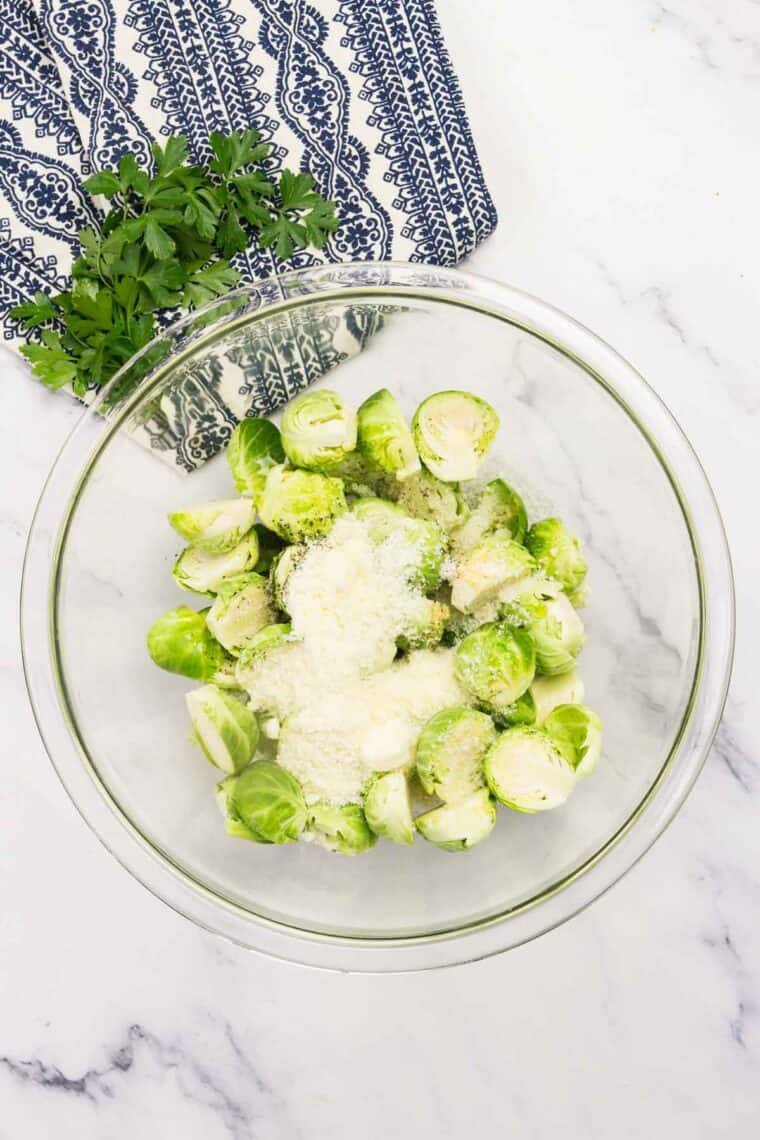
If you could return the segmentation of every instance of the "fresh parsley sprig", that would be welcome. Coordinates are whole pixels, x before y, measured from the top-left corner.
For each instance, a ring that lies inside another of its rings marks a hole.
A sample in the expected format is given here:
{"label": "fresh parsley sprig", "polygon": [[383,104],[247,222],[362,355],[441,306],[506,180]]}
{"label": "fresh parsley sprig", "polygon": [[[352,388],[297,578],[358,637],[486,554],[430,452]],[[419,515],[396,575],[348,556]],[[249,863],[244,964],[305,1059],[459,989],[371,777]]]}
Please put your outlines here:
{"label": "fresh parsley sprig", "polygon": [[81,252],[72,265],[70,288],[52,297],[37,292],[33,301],[19,305],[10,313],[27,332],[35,332],[39,340],[20,348],[41,381],[53,390],[69,384],[78,396],[102,386],[117,370],[156,335],[158,311],[196,308],[230,291],[241,279],[229,260],[256,239],[261,247],[273,247],[278,260],[287,260],[297,248],[322,247],[339,225],[334,203],[319,195],[309,174],[283,170],[275,184],[262,165],[271,150],[252,129],[225,135],[213,133],[209,141],[214,157],[207,165],[191,165],[186,138],[180,134],[152,147],[153,170],[142,170],[132,154],[123,155],[117,169],[94,173],[84,184],[90,194],[108,198],[110,207],[99,230],[89,228],[79,233]]}

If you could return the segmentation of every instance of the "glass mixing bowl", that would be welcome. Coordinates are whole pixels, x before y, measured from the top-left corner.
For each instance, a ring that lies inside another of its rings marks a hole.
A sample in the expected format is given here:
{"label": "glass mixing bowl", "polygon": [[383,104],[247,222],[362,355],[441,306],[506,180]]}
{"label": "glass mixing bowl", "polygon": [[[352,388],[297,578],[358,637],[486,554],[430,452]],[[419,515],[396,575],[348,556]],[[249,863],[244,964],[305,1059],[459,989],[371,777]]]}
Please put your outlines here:
{"label": "glass mixing bowl", "polygon": [[[706,758],[724,703],[731,665],[734,621],[730,560],[718,510],[697,458],[666,408],[628,363],[574,320],[522,292],[460,272],[390,263],[315,268],[244,290],[171,328],[85,411],[50,473],[31,531],[22,590],[23,651],[31,700],[50,757],[78,809],[112,853],[155,894],[195,922],[251,948],[302,963],[346,970],[407,970],[451,964],[503,951],[556,926],[606,890],[642,855],[677,812]],[[586,543],[591,594],[584,617],[589,637],[580,662],[588,699],[606,725],[603,760],[561,810],[531,816],[503,810],[489,840],[465,855],[448,855],[421,840],[409,849],[382,842],[361,858],[334,856],[312,845],[258,846],[226,838],[211,791],[219,775],[189,742],[184,693],[193,683],[155,669],[146,652],[145,631],[160,613],[192,598],[176,589],[169,570],[181,544],[165,522],[168,509],[232,493],[224,455],[198,462],[222,447],[236,416],[265,406],[319,373],[355,405],[379,386],[391,387],[409,416],[425,395],[444,388],[472,389],[497,407],[502,425],[490,467],[503,470],[524,495],[532,516],[557,512]]]}

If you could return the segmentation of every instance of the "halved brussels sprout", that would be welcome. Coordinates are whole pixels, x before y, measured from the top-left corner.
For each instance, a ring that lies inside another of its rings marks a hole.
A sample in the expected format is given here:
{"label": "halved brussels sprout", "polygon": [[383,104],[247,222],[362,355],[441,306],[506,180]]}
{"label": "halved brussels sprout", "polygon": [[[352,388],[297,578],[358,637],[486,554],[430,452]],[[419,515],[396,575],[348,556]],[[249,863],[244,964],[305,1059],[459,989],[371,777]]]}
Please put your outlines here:
{"label": "halved brussels sprout", "polygon": [[583,623],[565,595],[559,592],[554,594],[543,593],[521,596],[517,600],[502,607],[500,616],[509,624],[526,628],[535,645],[536,669],[538,673],[553,676],[569,672],[574,668],[576,659],[582,648],[585,640]]}
{"label": "halved brussels sprout", "polygon": [[375,497],[358,498],[351,508],[351,513],[365,524],[370,538],[374,543],[380,543],[403,526],[408,517],[404,511],[393,503],[387,500]]}
{"label": "halved brussels sprout", "polygon": [[542,571],[550,578],[558,582],[563,590],[570,592],[578,591],[584,581],[587,571],[587,565],[581,551],[580,541],[566,529],[558,518],[546,518],[532,525],[526,535],[525,543]]}
{"label": "halved brussels sprout", "polygon": [[291,640],[292,634],[291,624],[281,623],[268,625],[258,631],[246,644],[240,652],[237,663],[238,671],[245,669],[271,650],[280,646]]}
{"label": "halved brussels sprout", "polygon": [[274,559],[270,571],[269,581],[274,600],[279,609],[287,613],[287,601],[286,594],[287,584],[291,574],[301,560],[306,551],[306,545],[300,544],[285,547]]}
{"label": "halved brussels sprout", "polygon": [[373,775],[365,787],[363,795],[364,812],[367,823],[374,833],[399,844],[411,844],[414,840],[414,822],[412,816],[408,782],[404,771],[396,770]]}
{"label": "halved brussels sprout", "polygon": [[398,648],[405,652],[412,650],[424,648],[433,648],[441,642],[450,613],[450,608],[445,603],[426,598],[420,598],[418,607],[413,619],[407,625],[403,634],[398,637],[397,642]]}
{"label": "halved brussels sprout", "polygon": [[463,553],[468,551],[494,530],[506,530],[514,541],[522,543],[527,530],[527,513],[521,497],[502,478],[496,478],[485,485],[467,519],[451,533],[452,545],[457,552]]}
{"label": "halved brussels sprout", "polygon": [[381,389],[372,395],[359,407],[357,416],[358,428],[358,448],[370,467],[401,480],[405,479],[420,469],[420,463],[411,433],[395,398],[388,389]]}
{"label": "halved brussels sprout", "polygon": [[236,782],[237,776],[228,776],[217,785],[214,792],[214,798],[225,821],[225,828],[228,835],[232,837],[239,838],[258,843],[268,843],[269,841],[258,836],[237,817],[232,807],[232,791]]}
{"label": "halved brussels sprout", "polygon": [[206,623],[206,610],[197,612],[184,605],[166,613],[153,624],[147,635],[147,647],[152,660],[162,669],[202,681],[213,681],[218,672],[224,668],[229,659],[223,648],[210,633]]}
{"label": "halved brussels sprout", "polygon": [[308,808],[308,830],[314,839],[329,850],[343,854],[358,854],[370,848],[377,842],[377,836],[369,827],[363,811],[359,805],[351,803],[338,806],[321,800]]}
{"label": "halved brussels sprout", "polygon": [[208,596],[214,594],[226,580],[254,569],[259,558],[259,543],[255,527],[245,537],[242,541],[230,551],[219,554],[214,554],[193,546],[185,548],[176,561],[172,571],[173,576],[178,585],[186,590]]}
{"label": "halved brussels sprout", "polygon": [[270,469],[259,505],[259,512],[264,525],[292,544],[308,537],[319,537],[328,532],[336,518],[346,510],[342,480],[311,471],[289,469],[283,465]]}
{"label": "halved brussels sprout", "polygon": [[209,684],[186,694],[186,702],[195,738],[209,761],[228,774],[237,774],[252,760],[259,738],[259,728],[255,714],[237,699],[213,685]]}
{"label": "halved brussels sprout", "polygon": [[228,656],[223,665],[213,676],[213,683],[218,687],[239,697],[244,695],[244,690],[238,681],[236,669],[236,661],[234,657]]}
{"label": "halved brussels sprout", "polygon": [[226,454],[236,490],[251,497],[256,506],[263,491],[268,470],[286,460],[279,431],[275,424],[265,418],[245,418],[239,422],[231,435]]}
{"label": "halved brussels sprout", "polygon": [[184,510],[170,513],[168,517],[173,528],[190,544],[208,552],[217,554],[229,551],[239,544],[252,527],[255,519],[256,507],[250,499],[240,498],[227,500],[217,500]]}
{"label": "halved brussels sprout", "polygon": [[400,531],[414,553],[408,565],[409,580],[426,594],[437,589],[440,584],[443,567],[447,551],[446,535],[438,525],[427,520],[408,518]]}
{"label": "halved brussels sprout", "polygon": [[466,706],[443,709],[427,721],[418,740],[416,754],[416,770],[424,790],[445,802],[455,802],[483,787],[485,782],[482,770],[482,758],[496,737],[496,731],[490,716]]}
{"label": "halved brussels sprout", "polygon": [[468,514],[468,509],[462,496],[457,488],[441,481],[424,468],[400,484],[397,499],[398,504],[413,517],[425,519],[437,523],[446,533],[463,524]]}
{"label": "halved brussels sprout", "polygon": [[469,613],[494,598],[507,582],[516,581],[529,575],[534,567],[534,561],[526,549],[509,537],[509,531],[498,530],[488,535],[457,560],[452,581],[452,604],[464,613]]}
{"label": "halved brussels sprout", "polygon": [[387,480],[395,487],[396,483],[377,469],[372,469],[358,449],[347,453],[345,457],[330,474],[343,479],[345,494],[354,497],[372,497],[386,493],[381,488]]}
{"label": "halved brussels sprout", "polygon": [[412,424],[412,434],[420,459],[431,473],[443,482],[456,482],[474,478],[483,459],[489,448],[498,429],[499,419],[494,409],[485,401],[469,393],[454,390],[437,393],[424,400],[415,413]]}
{"label": "halved brussels sprout", "polygon": [[286,407],[281,420],[282,444],[288,458],[294,466],[330,473],[355,449],[357,440],[357,416],[353,409],[348,407],[338,393],[327,389],[311,389],[294,398]]}
{"label": "halved brussels sprout", "polygon": [[579,675],[575,670],[556,676],[536,676],[530,689],[535,705],[536,726],[540,727],[552,710],[560,705],[569,704],[581,704],[584,696],[584,685]]}
{"label": "halved brussels sprout", "polygon": [[296,841],[306,826],[307,810],[300,784],[290,773],[273,761],[259,760],[243,770],[237,778],[231,792],[231,806],[235,815],[258,836],[272,843],[281,844]]}
{"label": "halved brussels sprout", "polygon": [[576,773],[560,748],[545,732],[529,727],[513,727],[502,733],[486,754],[483,764],[485,776],[492,793],[501,803],[517,811],[529,813],[552,809],[563,804],[575,787]]}
{"label": "halved brussels sprout", "polygon": [[535,651],[532,639],[524,630],[512,628],[504,622],[485,623],[466,637],[458,646],[456,652],[456,674],[460,683],[490,711],[497,713],[508,711],[531,684],[535,671]]}
{"label": "halved brussels sprout", "polygon": [[496,822],[496,810],[487,788],[483,788],[461,800],[438,807],[417,817],[415,824],[424,838],[444,850],[455,852],[469,849],[489,835]]}
{"label": "halved brussels sprout", "polygon": [[601,754],[602,723],[598,715],[586,706],[575,704],[565,704],[554,708],[544,722],[543,730],[565,752],[579,777],[585,777],[593,771]]}
{"label": "halved brussels sprout", "polygon": [[284,547],[284,540],[258,522],[253,529],[258,539],[259,554],[256,564],[250,568],[261,574],[268,574],[274,560]]}
{"label": "halved brussels sprout", "polygon": [[250,639],[262,629],[274,622],[274,614],[270,606],[266,578],[252,571],[229,580],[220,586],[218,594],[207,615],[207,624],[214,637],[233,655],[237,655]]}

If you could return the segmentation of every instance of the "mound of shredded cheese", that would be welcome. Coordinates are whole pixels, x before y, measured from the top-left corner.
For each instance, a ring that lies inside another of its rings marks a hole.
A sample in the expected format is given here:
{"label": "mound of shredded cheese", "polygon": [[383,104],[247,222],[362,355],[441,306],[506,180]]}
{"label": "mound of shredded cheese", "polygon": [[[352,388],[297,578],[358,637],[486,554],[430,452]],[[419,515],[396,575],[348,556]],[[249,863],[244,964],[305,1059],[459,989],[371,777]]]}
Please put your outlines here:
{"label": "mound of shredded cheese", "polygon": [[285,600],[292,627],[291,639],[254,662],[243,677],[253,707],[281,720],[277,760],[301,782],[308,803],[323,799],[335,803],[360,802],[362,790],[372,772],[412,766],[419,729],[439,709],[470,702],[455,676],[453,651],[445,648],[414,651],[396,661],[396,640],[414,625],[427,599],[409,581],[409,566],[415,564],[416,551],[405,535],[395,532],[380,544],[371,540],[365,523],[349,514],[339,519],[325,540],[311,544],[287,580]]}

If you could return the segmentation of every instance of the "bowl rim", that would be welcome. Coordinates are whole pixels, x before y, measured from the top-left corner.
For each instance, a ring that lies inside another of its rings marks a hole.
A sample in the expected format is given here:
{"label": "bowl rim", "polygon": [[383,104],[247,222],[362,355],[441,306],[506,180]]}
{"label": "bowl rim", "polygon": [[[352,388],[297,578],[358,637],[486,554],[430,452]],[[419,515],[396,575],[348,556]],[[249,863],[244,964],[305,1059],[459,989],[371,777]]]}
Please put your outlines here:
{"label": "bowl rim", "polygon": [[[644,855],[681,808],[707,757],[726,700],[733,657],[735,617],[732,568],[724,528],[712,489],[693,449],[666,406],[636,370],[598,336],[561,311],[516,288],[469,272],[396,262],[353,262],[296,271],[241,288],[172,324],[111,379],[80,418],[62,446],[43,487],[27,540],[21,588],[21,645],[27,692],[44,746],[69,797],[103,844],[134,877],[172,908],[203,927],[270,956],[329,969],[404,972],[479,959],[519,945],[564,922],[608,890]],[[521,327],[572,360],[604,388],[643,435],[671,485],[691,540],[699,592],[699,647],[690,696],[673,746],[643,798],[612,836],[577,867],[530,898],[500,913],[437,932],[399,936],[363,936],[307,930],[254,912],[199,881],[140,831],[104,784],[78,732],[55,653],[57,588],[61,556],[69,524],[91,469],[111,437],[147,395],[184,358],[241,326],[307,305],[368,296],[409,296],[467,308]],[[98,415],[129,368],[158,342],[169,342],[189,332],[189,344],[168,356],[107,419]],[[244,311],[230,319],[230,301],[239,300]],[[191,335],[201,323],[200,337]]]}

